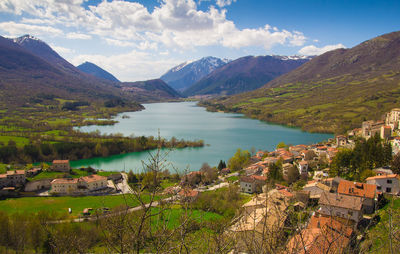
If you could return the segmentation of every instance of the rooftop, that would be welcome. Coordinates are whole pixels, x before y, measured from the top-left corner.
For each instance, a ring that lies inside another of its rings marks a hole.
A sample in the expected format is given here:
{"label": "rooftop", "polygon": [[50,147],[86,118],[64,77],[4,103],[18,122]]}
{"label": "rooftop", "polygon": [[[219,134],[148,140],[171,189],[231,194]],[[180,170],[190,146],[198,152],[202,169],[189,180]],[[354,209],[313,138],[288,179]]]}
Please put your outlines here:
{"label": "rooftop", "polygon": [[376,185],[363,183],[347,181],[348,180],[341,180],[339,184],[338,189],[338,193],[348,195],[370,198],[374,198],[376,193]]}
{"label": "rooftop", "polygon": [[322,205],[338,207],[349,209],[357,211],[360,211],[362,207],[362,199],[359,197],[352,196],[335,193],[323,192],[320,197],[319,204]]}
{"label": "rooftop", "polygon": [[388,175],[382,175],[370,177],[367,178],[366,181],[370,180],[379,179],[386,179],[393,178],[397,178],[400,176],[397,174],[392,174]]}

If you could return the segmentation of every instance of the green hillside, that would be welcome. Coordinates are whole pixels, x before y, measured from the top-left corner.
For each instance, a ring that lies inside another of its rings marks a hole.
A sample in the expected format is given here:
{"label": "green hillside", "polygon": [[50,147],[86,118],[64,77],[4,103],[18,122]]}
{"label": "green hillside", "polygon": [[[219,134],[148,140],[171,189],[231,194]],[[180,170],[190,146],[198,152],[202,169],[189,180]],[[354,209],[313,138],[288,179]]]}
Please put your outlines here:
{"label": "green hillside", "polygon": [[249,116],[267,121],[301,127],[305,130],[319,132],[334,132],[339,133],[352,128],[359,127],[364,119],[381,119],[385,112],[400,105],[400,32],[394,32],[366,41],[351,49],[339,49],[328,52],[315,58],[296,69],[270,82],[258,90],[229,97],[224,97],[200,103],[210,110],[219,110],[237,112],[241,112]]}

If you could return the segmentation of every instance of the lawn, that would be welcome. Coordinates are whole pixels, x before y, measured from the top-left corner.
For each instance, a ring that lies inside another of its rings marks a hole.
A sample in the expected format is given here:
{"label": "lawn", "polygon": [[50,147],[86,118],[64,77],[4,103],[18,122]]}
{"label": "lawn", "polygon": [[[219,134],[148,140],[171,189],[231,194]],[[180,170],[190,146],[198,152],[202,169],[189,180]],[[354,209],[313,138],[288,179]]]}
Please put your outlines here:
{"label": "lawn", "polygon": [[[131,207],[138,206],[139,203],[133,196],[125,195],[127,201],[126,203],[123,195],[114,195],[110,196],[96,196],[74,197],[35,197],[11,198],[0,201],[0,211],[3,211],[12,214],[17,212],[26,214],[32,213],[36,213],[39,211],[55,211],[61,214],[68,214],[68,208],[72,208],[72,216],[75,217],[79,216],[82,212],[84,208],[99,208],[104,207],[113,208],[127,204]],[[144,200],[149,200],[147,195]]]}
{"label": "lawn", "polygon": [[[156,227],[158,222],[162,225],[166,224],[168,229],[173,229],[179,226],[181,222],[180,223],[181,218],[186,216],[190,217],[196,221],[200,223],[200,222],[213,221],[223,219],[223,216],[216,213],[211,212],[207,212],[200,210],[194,209],[190,209],[186,210],[181,208],[172,208],[164,211],[162,218],[161,219],[161,215],[157,221],[157,216],[153,221],[153,227]],[[159,208],[153,208],[153,212],[155,213],[159,212]]]}

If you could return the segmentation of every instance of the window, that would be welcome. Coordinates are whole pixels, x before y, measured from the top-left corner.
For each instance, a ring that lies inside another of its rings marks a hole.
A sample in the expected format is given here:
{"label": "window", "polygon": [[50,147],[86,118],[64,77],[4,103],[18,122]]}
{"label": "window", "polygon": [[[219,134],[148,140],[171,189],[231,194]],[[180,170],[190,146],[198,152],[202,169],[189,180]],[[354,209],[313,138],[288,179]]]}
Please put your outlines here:
{"label": "window", "polygon": [[377,190],[381,190],[383,188],[381,186],[377,186]]}
{"label": "window", "polygon": [[388,178],[387,182],[388,184],[392,184],[392,180],[391,179],[389,180]]}
{"label": "window", "polygon": [[391,188],[386,188],[386,192],[390,193],[391,192]]}

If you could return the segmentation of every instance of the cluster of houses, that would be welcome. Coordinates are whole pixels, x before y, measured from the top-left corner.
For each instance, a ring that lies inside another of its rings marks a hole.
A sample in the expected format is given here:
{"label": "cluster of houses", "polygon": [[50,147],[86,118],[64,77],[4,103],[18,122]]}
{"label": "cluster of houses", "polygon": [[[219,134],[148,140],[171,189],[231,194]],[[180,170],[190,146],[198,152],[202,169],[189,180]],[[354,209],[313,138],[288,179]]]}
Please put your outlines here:
{"label": "cluster of houses", "polygon": [[338,177],[332,178],[324,178],[317,180],[312,180],[299,191],[293,191],[287,187],[276,184],[275,188],[267,192],[265,190],[243,206],[244,210],[242,217],[231,229],[232,232],[239,233],[239,241],[255,233],[260,235],[266,232],[277,238],[284,228],[291,223],[287,221],[289,206],[301,210],[308,206],[317,206],[308,222],[300,227],[295,235],[288,241],[285,253],[314,253],[312,250],[320,250],[316,253],[341,253],[349,247],[355,238],[355,231],[364,220],[369,220],[368,215],[373,213],[378,207],[379,202],[382,198],[384,193],[395,195],[400,194],[400,176],[383,169],[377,169],[377,175],[366,179],[366,183],[348,181]]}
{"label": "cluster of houses", "polygon": [[[42,168],[35,168],[27,170],[9,170],[4,174],[0,174],[0,196],[17,196],[22,193],[29,193],[49,190],[48,194],[57,195],[79,195],[102,194],[115,192],[115,188],[112,180],[120,180],[122,176],[113,176],[108,178],[106,177],[94,174],[78,178],[71,178],[43,179],[28,181],[27,177],[33,177],[42,172]],[[49,170],[55,172],[70,173],[71,168],[70,165],[69,160],[54,160]]]}
{"label": "cluster of houses", "polygon": [[[285,181],[290,177],[290,171],[297,170],[301,178],[307,180],[310,174],[309,170],[311,167],[317,170],[320,165],[328,165],[336,154],[341,143],[341,137],[339,136],[335,142],[328,142],[324,144],[290,146],[288,149],[284,148],[280,148],[268,153],[261,151],[257,152],[256,155],[251,158],[254,163],[244,169],[245,174],[240,179],[240,187],[242,192],[249,193],[253,193],[259,191],[267,178],[271,165],[275,164],[280,160],[282,163],[282,175]],[[325,168],[319,171],[315,170],[314,175],[321,178],[328,175]]]}

